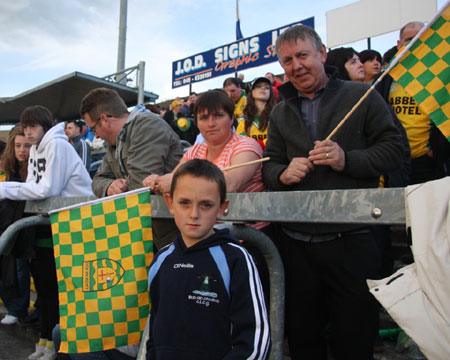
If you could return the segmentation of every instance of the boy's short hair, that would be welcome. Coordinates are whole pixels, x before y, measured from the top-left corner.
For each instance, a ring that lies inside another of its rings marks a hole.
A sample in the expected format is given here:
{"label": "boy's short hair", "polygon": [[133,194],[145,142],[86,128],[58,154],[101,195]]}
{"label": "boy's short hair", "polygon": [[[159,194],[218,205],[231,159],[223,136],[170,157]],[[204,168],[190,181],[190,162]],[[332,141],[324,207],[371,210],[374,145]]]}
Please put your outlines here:
{"label": "boy's short hair", "polygon": [[219,191],[220,199],[220,203],[223,204],[226,199],[226,183],[224,175],[222,171],[214,164],[207,160],[199,159],[192,159],[179,167],[174,174],[172,180],[170,192],[170,196],[173,197],[174,192],[176,188],[178,178],[186,175],[190,175],[194,177],[201,177],[205,178],[210,181],[217,183]]}
{"label": "boy's short hair", "polygon": [[210,90],[202,94],[195,103],[194,108],[194,118],[197,119],[197,113],[207,111],[208,114],[214,114],[218,112],[223,109],[231,118],[233,118],[235,109],[235,105],[233,101],[223,89],[213,89],[215,90]]}
{"label": "boy's short hair", "polygon": [[87,113],[92,120],[98,119],[102,113],[107,114],[114,117],[118,117],[128,112],[127,106],[124,101],[116,91],[112,89],[106,88],[97,88],[90,91],[82,100],[80,107],[80,113],[82,118]]}
{"label": "boy's short hair", "polygon": [[20,122],[23,128],[30,126],[41,125],[43,128],[45,134],[49,129],[53,127],[55,123],[54,124],[53,116],[49,109],[40,105],[33,105],[35,106],[30,106],[24,109],[20,117]]}

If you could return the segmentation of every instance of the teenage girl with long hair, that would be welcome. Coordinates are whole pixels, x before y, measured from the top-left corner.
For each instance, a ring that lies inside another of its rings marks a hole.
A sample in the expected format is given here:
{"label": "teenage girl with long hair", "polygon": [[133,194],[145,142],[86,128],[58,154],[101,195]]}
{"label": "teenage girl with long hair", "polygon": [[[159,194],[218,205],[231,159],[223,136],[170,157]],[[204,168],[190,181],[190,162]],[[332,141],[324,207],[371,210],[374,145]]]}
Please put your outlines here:
{"label": "teenage girl with long hair", "polygon": [[[7,273],[2,274],[2,285],[0,295],[8,311],[7,315],[1,320],[1,324],[6,325],[11,325],[26,317],[30,299],[30,276],[27,259],[31,254],[30,249],[24,248],[27,244],[32,245],[26,237],[27,232],[23,231],[19,237],[10,254],[2,256],[2,271]],[[31,144],[25,137],[22,126],[18,123],[10,132],[5,150],[1,158],[4,172],[4,181],[12,181],[25,182],[27,175],[27,166]],[[3,200],[1,206],[4,211],[2,222],[2,229],[10,223],[14,222],[19,215],[23,209],[23,202],[19,202],[7,200]],[[11,284],[6,279],[16,278],[17,275],[17,282]]]}
{"label": "teenage girl with long hair", "polygon": [[275,104],[275,97],[270,80],[265,77],[259,77],[253,81],[250,92],[247,97],[247,104],[244,110],[244,116],[239,121],[236,131],[238,134],[254,138],[264,150],[267,139],[267,133],[270,114]]}

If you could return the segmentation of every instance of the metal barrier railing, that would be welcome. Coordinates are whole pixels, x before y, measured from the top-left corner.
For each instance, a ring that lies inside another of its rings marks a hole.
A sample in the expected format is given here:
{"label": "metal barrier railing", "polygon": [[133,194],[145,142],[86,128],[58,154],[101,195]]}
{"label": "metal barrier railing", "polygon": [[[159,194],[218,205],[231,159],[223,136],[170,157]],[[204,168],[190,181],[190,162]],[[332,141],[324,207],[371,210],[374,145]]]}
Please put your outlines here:
{"label": "metal barrier railing", "polygon": [[[270,281],[270,314],[272,345],[270,359],[277,360],[283,360],[284,317],[284,271],[280,256],[274,244],[264,233],[243,225],[244,223],[260,221],[281,222],[349,223],[358,224],[405,224],[404,188],[393,189],[337,190],[301,192],[279,192],[227,194],[230,204],[227,212],[222,219],[227,222],[238,223],[230,227],[231,233],[236,237],[258,247],[265,259],[269,271]],[[87,201],[94,198],[82,197],[84,198],[54,198],[26,202],[25,212],[29,213],[42,214],[21,219],[10,226],[0,237],[0,255],[16,232],[25,227],[41,224],[49,224],[48,211]],[[152,218],[172,218],[164,201],[161,196],[152,196]],[[142,344],[141,348],[146,346]]]}

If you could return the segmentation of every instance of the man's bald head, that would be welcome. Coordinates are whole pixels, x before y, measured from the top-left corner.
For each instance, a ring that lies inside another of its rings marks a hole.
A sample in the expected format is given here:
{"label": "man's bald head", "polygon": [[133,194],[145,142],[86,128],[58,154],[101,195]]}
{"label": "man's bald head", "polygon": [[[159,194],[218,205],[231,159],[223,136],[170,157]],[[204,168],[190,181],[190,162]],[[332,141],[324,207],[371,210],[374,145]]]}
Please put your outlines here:
{"label": "man's bald head", "polygon": [[424,23],[416,21],[412,22],[410,22],[403,26],[400,32],[399,40],[397,42],[397,48],[398,50],[404,45],[410,41],[420,30],[424,25]]}

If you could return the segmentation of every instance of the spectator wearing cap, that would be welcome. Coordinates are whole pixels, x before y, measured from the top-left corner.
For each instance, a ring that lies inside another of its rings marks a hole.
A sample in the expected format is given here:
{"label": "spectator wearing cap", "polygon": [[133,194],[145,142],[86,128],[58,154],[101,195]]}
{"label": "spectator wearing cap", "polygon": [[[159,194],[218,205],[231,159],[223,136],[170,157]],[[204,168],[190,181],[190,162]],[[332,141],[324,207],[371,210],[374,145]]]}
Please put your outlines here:
{"label": "spectator wearing cap", "polygon": [[372,84],[373,82],[381,71],[381,66],[382,60],[381,55],[378,51],[369,49],[363,51],[359,53],[359,58],[363,65],[365,73],[365,78],[364,82]]}
{"label": "spectator wearing cap", "polygon": [[270,114],[276,102],[271,81],[266,77],[258,77],[251,83],[251,89],[247,98],[247,105],[244,111],[244,117],[240,120],[236,131],[239,135],[251,137],[257,141],[264,151],[267,138],[268,126]]}
{"label": "spectator wearing cap", "polygon": [[73,119],[75,120],[70,120],[66,122],[65,129],[65,133],[68,137],[70,142],[73,146],[80,157],[84,165],[89,173],[90,168],[91,158],[91,149],[88,143],[82,139],[82,134],[81,134],[83,127],[87,125],[83,120],[79,119]]}
{"label": "spectator wearing cap", "polygon": [[170,125],[171,125],[173,121],[178,119],[179,116],[181,116],[180,111],[183,105],[179,100],[175,99],[176,100],[173,100],[170,106],[170,109],[164,114],[163,119]]}

